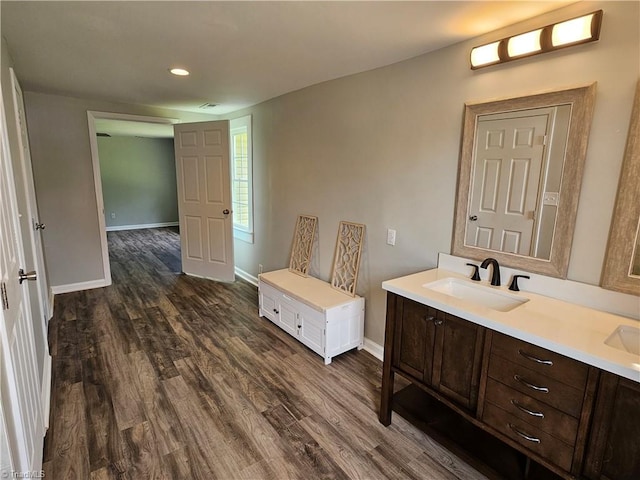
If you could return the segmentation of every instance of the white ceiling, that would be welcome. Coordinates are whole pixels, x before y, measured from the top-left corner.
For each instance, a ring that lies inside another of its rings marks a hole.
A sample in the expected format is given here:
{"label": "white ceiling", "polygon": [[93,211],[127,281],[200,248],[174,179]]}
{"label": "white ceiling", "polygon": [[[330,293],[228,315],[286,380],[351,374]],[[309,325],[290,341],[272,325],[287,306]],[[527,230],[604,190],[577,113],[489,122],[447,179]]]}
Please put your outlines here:
{"label": "white ceiling", "polygon": [[[123,1],[35,2],[1,0],[0,8],[2,34],[7,40],[17,74],[26,90],[216,114],[224,114],[307,86],[401,61],[520,21],[566,5],[573,1],[467,1],[311,2]],[[172,66],[181,66],[191,71],[190,77],[174,77],[166,71]],[[217,103],[217,107],[205,110],[198,108],[205,103]]]}

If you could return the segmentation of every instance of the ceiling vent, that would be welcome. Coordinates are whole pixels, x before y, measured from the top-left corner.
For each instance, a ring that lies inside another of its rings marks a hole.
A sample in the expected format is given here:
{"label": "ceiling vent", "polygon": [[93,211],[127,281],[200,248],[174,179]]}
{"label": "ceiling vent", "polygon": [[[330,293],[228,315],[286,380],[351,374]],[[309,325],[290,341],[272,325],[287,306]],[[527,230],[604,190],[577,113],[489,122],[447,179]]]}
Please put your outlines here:
{"label": "ceiling vent", "polygon": [[198,108],[204,109],[208,109],[213,108],[217,106],[218,106],[218,104],[212,103],[205,103],[199,106],[201,107]]}

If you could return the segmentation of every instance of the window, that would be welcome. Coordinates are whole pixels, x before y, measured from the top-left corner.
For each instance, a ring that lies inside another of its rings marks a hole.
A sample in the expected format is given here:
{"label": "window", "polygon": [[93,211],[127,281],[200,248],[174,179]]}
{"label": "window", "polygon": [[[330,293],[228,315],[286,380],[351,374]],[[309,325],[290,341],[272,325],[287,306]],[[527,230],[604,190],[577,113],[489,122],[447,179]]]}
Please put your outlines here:
{"label": "window", "polygon": [[232,199],[234,237],[253,244],[253,210],[252,187],[252,149],[251,126],[251,115],[230,121],[230,139]]}

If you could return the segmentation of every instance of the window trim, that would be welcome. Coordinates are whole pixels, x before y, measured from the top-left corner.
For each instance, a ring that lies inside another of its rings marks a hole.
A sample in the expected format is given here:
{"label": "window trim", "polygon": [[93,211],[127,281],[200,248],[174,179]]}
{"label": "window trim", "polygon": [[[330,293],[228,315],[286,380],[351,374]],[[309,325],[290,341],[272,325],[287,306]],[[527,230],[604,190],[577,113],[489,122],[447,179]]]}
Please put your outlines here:
{"label": "window trim", "polygon": [[234,200],[233,193],[233,188],[235,160],[233,136],[239,132],[246,131],[247,137],[247,173],[248,195],[248,208],[249,224],[248,229],[233,222],[233,237],[248,243],[254,243],[254,224],[253,185],[253,169],[252,134],[252,115],[249,115],[229,120],[230,155],[231,167],[232,199],[232,204]]}

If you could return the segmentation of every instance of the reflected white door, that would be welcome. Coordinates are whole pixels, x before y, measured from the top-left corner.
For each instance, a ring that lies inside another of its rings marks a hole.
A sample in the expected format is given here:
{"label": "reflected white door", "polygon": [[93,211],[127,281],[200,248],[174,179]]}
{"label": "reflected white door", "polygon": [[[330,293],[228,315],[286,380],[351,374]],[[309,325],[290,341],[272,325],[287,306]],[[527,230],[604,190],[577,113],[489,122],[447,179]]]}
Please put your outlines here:
{"label": "reflected white door", "polygon": [[478,123],[474,159],[474,170],[472,174],[472,187],[467,224],[465,244],[493,250],[526,255],[530,254],[535,223],[539,189],[545,152],[545,142],[551,114],[530,115],[532,116],[497,119],[481,119]]}
{"label": "reflected white door", "polygon": [[174,139],[177,175],[177,187],[182,257],[182,266],[184,273],[219,280],[234,281],[233,236],[233,228],[231,212],[230,162],[229,149],[229,121],[216,121],[174,125]]}
{"label": "reflected white door", "polygon": [[4,424],[1,434],[9,449],[8,455],[2,454],[2,469],[9,463],[12,471],[24,473],[41,469],[43,451],[44,429],[41,404],[40,385],[38,378],[32,321],[26,284],[19,284],[19,270],[24,261],[21,234],[19,228],[13,171],[9,154],[5,110],[0,95],[0,132],[1,136],[0,161],[0,303],[2,307],[0,314],[0,399]]}

